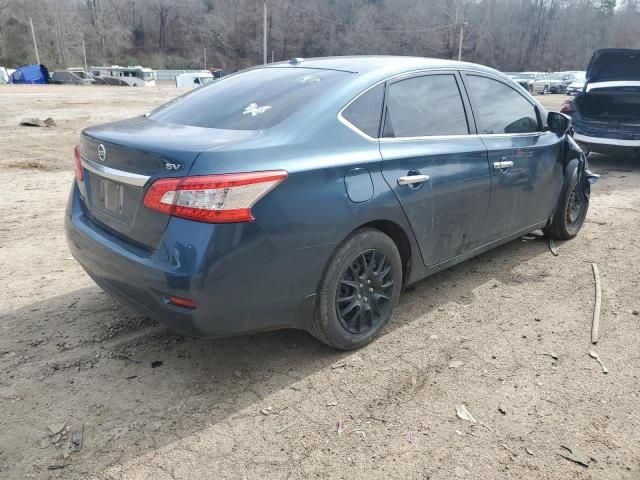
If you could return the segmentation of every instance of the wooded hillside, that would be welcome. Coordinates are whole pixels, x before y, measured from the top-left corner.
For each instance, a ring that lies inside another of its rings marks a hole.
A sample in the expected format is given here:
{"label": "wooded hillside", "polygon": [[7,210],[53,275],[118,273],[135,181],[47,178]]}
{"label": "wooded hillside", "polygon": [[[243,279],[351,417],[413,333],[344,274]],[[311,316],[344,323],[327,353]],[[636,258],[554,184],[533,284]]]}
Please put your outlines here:
{"label": "wooded hillside", "polygon": [[[295,57],[360,54],[397,54],[457,58],[460,27],[464,22],[463,59],[489,65],[506,71],[583,69],[595,48],[607,47],[640,47],[640,0],[481,0],[268,0],[268,56],[276,61]],[[205,48],[207,65],[235,69],[262,63],[263,0],[0,0],[0,65],[13,67],[35,61],[28,18],[33,19],[41,61],[51,68],[83,65],[81,42],[85,42],[89,64],[140,64],[154,68],[203,68]]]}

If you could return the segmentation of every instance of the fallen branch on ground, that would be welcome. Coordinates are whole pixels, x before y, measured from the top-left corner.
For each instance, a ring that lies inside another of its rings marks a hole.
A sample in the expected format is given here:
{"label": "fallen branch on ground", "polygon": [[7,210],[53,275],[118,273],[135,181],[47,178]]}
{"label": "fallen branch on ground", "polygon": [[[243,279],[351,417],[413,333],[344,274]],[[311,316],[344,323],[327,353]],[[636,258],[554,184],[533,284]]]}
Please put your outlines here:
{"label": "fallen branch on ground", "polygon": [[591,341],[594,345],[599,341],[600,326],[601,297],[601,287],[599,275],[599,271],[598,266],[594,263],[592,263],[592,268],[595,281],[596,296],[594,312],[593,316]]}

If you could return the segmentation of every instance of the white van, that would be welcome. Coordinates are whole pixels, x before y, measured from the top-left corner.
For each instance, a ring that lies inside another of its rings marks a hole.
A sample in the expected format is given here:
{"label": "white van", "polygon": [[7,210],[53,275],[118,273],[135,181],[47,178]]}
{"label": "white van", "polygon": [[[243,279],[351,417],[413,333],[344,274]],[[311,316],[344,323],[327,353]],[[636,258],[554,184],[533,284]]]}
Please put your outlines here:
{"label": "white van", "polygon": [[175,76],[176,88],[194,88],[212,83],[214,79],[213,75],[207,71],[201,71],[203,72],[186,73]]}

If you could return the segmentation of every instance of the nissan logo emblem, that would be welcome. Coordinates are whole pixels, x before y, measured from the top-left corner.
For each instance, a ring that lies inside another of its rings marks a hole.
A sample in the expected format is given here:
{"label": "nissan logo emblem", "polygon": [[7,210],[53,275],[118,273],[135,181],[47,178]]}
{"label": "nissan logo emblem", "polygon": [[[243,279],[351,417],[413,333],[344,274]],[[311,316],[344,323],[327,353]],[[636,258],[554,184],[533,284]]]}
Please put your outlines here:
{"label": "nissan logo emblem", "polygon": [[106,159],[106,150],[103,144],[99,144],[97,149],[98,155],[98,157],[103,163]]}

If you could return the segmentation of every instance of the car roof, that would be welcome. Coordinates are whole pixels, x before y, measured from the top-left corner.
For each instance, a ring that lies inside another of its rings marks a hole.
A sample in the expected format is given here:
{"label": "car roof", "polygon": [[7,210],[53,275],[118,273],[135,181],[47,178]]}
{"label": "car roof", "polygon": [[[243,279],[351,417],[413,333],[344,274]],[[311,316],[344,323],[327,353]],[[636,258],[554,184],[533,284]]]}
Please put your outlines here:
{"label": "car roof", "polygon": [[345,56],[323,57],[304,59],[293,59],[289,61],[273,63],[259,68],[290,67],[335,70],[359,74],[378,72],[384,75],[391,75],[423,69],[457,69],[481,71],[503,75],[499,72],[491,68],[477,64],[434,58],[403,56],[373,56],[365,55],[361,56]]}

